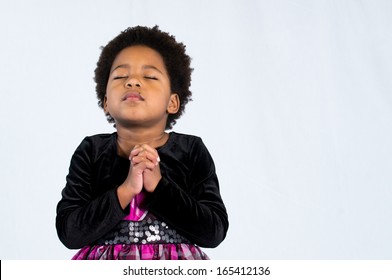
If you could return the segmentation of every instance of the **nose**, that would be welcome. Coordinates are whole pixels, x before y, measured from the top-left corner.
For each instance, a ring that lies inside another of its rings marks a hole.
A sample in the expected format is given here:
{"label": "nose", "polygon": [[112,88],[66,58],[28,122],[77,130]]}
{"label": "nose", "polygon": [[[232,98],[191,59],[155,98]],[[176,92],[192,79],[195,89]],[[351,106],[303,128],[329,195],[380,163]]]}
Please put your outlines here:
{"label": "nose", "polygon": [[140,87],[141,85],[140,81],[135,77],[129,77],[131,78],[127,79],[125,86],[128,87],[132,88],[133,87]]}

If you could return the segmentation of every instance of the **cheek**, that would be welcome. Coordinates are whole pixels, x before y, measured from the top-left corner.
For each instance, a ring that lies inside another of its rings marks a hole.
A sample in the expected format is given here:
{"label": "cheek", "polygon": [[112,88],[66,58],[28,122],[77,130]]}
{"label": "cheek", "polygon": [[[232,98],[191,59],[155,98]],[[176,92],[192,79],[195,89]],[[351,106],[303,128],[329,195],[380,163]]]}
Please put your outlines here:
{"label": "cheek", "polygon": [[106,95],[109,95],[111,93],[112,89],[112,87],[110,83],[108,83],[106,87]]}
{"label": "cheek", "polygon": [[116,95],[116,92],[114,87],[110,84],[109,83],[106,89],[106,99],[108,103],[112,103],[115,95]]}
{"label": "cheek", "polygon": [[106,105],[106,108],[110,108],[113,104],[113,98],[110,97],[110,95],[107,95],[106,98],[106,103],[105,101]]}

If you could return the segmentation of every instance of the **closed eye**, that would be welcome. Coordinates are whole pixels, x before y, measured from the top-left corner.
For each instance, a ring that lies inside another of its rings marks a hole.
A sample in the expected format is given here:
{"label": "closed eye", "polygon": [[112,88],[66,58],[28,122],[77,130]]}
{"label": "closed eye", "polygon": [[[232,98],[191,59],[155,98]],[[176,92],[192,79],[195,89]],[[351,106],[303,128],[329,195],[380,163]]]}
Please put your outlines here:
{"label": "closed eye", "polygon": [[113,79],[113,80],[124,79],[128,78],[128,76],[115,76]]}
{"label": "closed eye", "polygon": [[158,80],[156,77],[152,76],[145,76],[145,79]]}

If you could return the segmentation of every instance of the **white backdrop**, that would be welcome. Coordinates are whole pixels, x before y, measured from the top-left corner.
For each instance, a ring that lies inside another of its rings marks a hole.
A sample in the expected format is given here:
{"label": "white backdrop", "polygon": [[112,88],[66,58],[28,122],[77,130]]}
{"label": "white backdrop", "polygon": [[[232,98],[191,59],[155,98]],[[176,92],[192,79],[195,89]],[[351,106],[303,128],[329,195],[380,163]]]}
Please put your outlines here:
{"label": "white backdrop", "polygon": [[217,248],[205,250],[214,259],[392,259],[392,171],[392,6],[389,0],[321,0],[239,1],[127,0],[42,1],[0,0],[0,42],[1,119],[0,160],[1,170],[0,225],[0,259],[69,259],[75,252],[64,247],[57,238],[55,227],[55,209],[64,185],[71,155],[85,135],[114,131],[97,105],[94,91],[93,72],[102,46],[128,26],[157,24],[186,44],[194,69],[192,88],[195,97],[173,130],[201,136],[215,159],[223,197],[229,213],[230,227],[226,240]]}

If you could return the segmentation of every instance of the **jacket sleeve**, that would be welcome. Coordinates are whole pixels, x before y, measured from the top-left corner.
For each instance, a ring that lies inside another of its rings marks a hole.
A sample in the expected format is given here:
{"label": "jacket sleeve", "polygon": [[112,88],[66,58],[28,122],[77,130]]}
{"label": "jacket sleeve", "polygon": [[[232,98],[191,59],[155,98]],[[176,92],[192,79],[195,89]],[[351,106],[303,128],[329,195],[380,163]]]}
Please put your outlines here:
{"label": "jacket sleeve", "polygon": [[92,183],[93,161],[93,154],[92,143],[89,138],[85,138],[76,150],[72,157],[70,164],[69,172],[66,179],[66,185],[62,192],[62,197],[57,206],[56,226],[58,237],[65,246],[71,249],[77,249],[89,244],[102,236],[112,228],[125,216],[125,212],[121,207],[117,197],[116,188],[110,189],[98,196],[94,195]]}
{"label": "jacket sleeve", "polygon": [[217,246],[224,240],[229,226],[227,213],[219,191],[219,184],[212,157],[200,138],[197,137],[190,150],[189,159],[190,170],[188,187],[180,186],[173,181],[166,177],[162,178],[146,205],[152,212],[177,230],[192,242],[202,247],[212,248]]}

